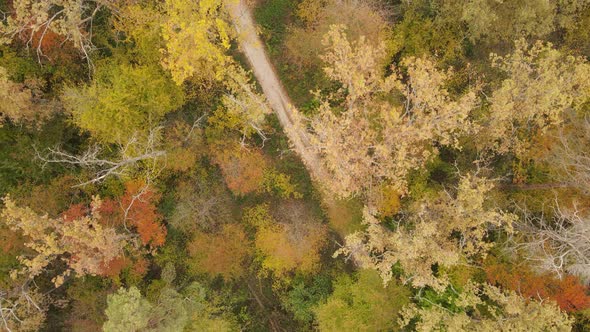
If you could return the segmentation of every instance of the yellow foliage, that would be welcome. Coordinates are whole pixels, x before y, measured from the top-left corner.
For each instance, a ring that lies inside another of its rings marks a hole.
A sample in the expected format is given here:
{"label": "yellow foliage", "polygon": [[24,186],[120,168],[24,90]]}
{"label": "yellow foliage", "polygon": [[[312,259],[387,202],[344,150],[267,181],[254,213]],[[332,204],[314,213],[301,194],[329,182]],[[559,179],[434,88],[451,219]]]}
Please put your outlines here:
{"label": "yellow foliage", "polygon": [[584,59],[567,55],[553,48],[551,44],[545,44],[538,42],[529,47],[526,41],[521,39],[515,42],[515,52],[503,57],[495,54],[491,55],[492,65],[504,71],[508,76],[502,83],[499,89],[493,92],[487,123],[479,141],[480,147],[502,154],[512,152],[519,156],[523,156],[529,148],[531,139],[538,139],[538,135],[545,135],[548,129],[562,123],[566,114],[578,108],[590,95],[590,64]]}
{"label": "yellow foliage", "polygon": [[271,215],[267,205],[261,205],[249,210],[244,219],[256,227],[255,245],[264,271],[273,273],[278,277],[287,277],[289,273],[296,271],[304,273],[313,273],[320,265],[320,250],[326,242],[327,228],[316,220],[309,217],[308,207],[301,204],[295,203],[279,207],[281,219],[277,221]]}
{"label": "yellow foliage", "polygon": [[307,24],[312,25],[319,22],[322,14],[322,8],[326,5],[327,1],[323,0],[302,0],[297,6],[296,15]]}
{"label": "yellow foliage", "polygon": [[419,307],[412,303],[402,310],[402,318],[398,321],[402,327],[408,327],[411,322],[415,322],[414,330],[418,332],[443,331],[463,332],[476,331],[486,332],[507,331],[551,331],[560,332],[571,331],[573,320],[554,303],[549,301],[539,302],[526,299],[512,291],[503,291],[496,287],[486,284],[480,287],[469,281],[464,287],[453,304],[458,308],[452,311],[437,305]]}
{"label": "yellow foliage", "polygon": [[378,189],[372,196],[373,204],[380,215],[385,217],[395,215],[399,210],[401,206],[400,195],[396,189],[392,185],[382,184]]}
{"label": "yellow foliage", "polygon": [[284,199],[293,198],[299,199],[302,198],[302,194],[298,192],[296,186],[291,182],[291,178],[288,174],[281,173],[272,168],[270,168],[265,170],[263,177],[262,188],[264,192],[277,194],[280,197]]}
{"label": "yellow foliage", "polygon": [[[332,26],[324,41],[329,48],[323,58],[328,66],[324,69],[328,77],[343,84],[337,95],[345,97],[337,108],[332,105],[337,101],[322,100],[318,110],[318,115],[311,119],[311,126],[295,116],[296,126],[304,132],[310,127],[309,139],[313,149],[321,156],[326,167],[332,173],[332,179],[326,179],[330,189],[342,198],[360,192],[386,181],[400,194],[405,194],[407,190],[406,178],[411,170],[423,167],[437,152],[433,143],[459,148],[459,137],[474,131],[475,127],[468,117],[476,101],[475,90],[471,89],[464,95],[458,98],[452,98],[444,86],[454,72],[438,70],[433,62],[424,58],[406,58],[402,64],[408,68],[408,79],[403,84],[395,68],[392,75],[384,76],[380,63],[385,54],[385,46],[373,47],[363,37],[357,42],[349,42],[342,26]],[[395,104],[392,100],[397,95],[402,95],[404,100]]]}
{"label": "yellow foliage", "polygon": [[231,32],[230,26],[223,19],[223,2],[219,0],[207,0],[199,1],[196,5],[193,1],[185,0],[166,0],[164,7],[166,12],[166,18],[162,26],[162,35],[166,45],[162,52],[164,56],[162,64],[165,68],[169,69],[175,82],[180,85],[187,79],[193,77],[196,81],[214,79],[220,81],[225,78],[226,68],[231,61],[225,52],[230,48]]}
{"label": "yellow foliage", "polygon": [[[492,188],[492,182],[469,175],[461,179],[455,197],[444,191],[437,197],[429,197],[416,203],[415,212],[409,216],[409,220],[399,221],[396,229],[391,231],[384,227],[369,209],[365,208],[364,221],[368,227],[366,231],[354,233],[346,238],[346,246],[335,254],[352,255],[358,264],[364,267],[378,269],[385,283],[392,279],[392,267],[398,263],[405,273],[402,279],[416,287],[429,286],[442,292],[450,282],[445,271],[468,259],[481,259],[493,245],[485,240],[490,226],[498,227],[508,232],[512,232],[512,223],[516,220],[514,215],[486,207],[487,194]],[[439,266],[438,275],[434,275],[432,268],[435,264]]]}
{"label": "yellow foliage", "polygon": [[38,120],[37,127],[52,114],[52,110],[51,105],[42,105],[34,103],[34,97],[41,94],[40,88],[36,81],[28,81],[24,84],[12,82],[9,77],[8,72],[5,67],[0,67],[0,125],[1,127],[6,117],[16,124],[23,124],[27,126],[31,126]]}
{"label": "yellow foliage", "polygon": [[211,234],[201,232],[197,232],[193,237],[187,248],[192,259],[188,265],[197,272],[204,272],[213,276],[220,275],[227,279],[238,278],[242,276],[244,272],[244,266],[245,260],[251,252],[250,243],[242,227],[238,224],[227,224],[222,226],[219,232]]}
{"label": "yellow foliage", "polygon": [[11,230],[20,232],[29,240],[24,244],[36,253],[31,256],[20,256],[19,261],[25,266],[20,270],[12,271],[13,276],[20,274],[25,274],[31,277],[41,274],[52,261],[58,258],[63,259],[68,265],[67,269],[53,279],[56,286],[60,286],[68,275],[74,272],[80,275],[96,275],[101,273],[103,264],[121,255],[125,241],[125,237],[116,233],[114,229],[102,226],[99,221],[100,217],[98,210],[101,204],[100,199],[94,198],[91,215],[68,221],[61,219],[52,219],[45,215],[40,216],[29,208],[18,207],[8,196],[3,199],[5,206],[0,215],[0,221],[6,223]]}

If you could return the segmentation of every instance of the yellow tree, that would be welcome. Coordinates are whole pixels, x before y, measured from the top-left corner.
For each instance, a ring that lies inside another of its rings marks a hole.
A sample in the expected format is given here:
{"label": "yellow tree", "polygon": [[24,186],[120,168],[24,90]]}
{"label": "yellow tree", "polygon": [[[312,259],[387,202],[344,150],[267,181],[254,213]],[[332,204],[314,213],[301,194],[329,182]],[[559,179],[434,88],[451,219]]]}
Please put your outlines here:
{"label": "yellow tree", "polygon": [[292,202],[279,207],[273,216],[267,205],[260,205],[248,210],[244,218],[248,222],[256,227],[255,245],[264,272],[273,272],[275,276],[287,278],[290,273],[295,272],[310,273],[316,271],[320,263],[320,250],[326,242],[327,228],[311,215],[308,207],[299,202]]}
{"label": "yellow tree", "polygon": [[223,18],[223,0],[207,0],[195,2],[187,0],[166,0],[164,7],[166,14],[166,18],[162,25],[162,33],[166,46],[162,52],[164,57],[162,65],[170,71],[175,82],[180,84],[190,77],[200,80],[214,79],[219,81],[223,80],[226,68],[231,61],[226,52],[230,46],[231,29]]}
{"label": "yellow tree", "polygon": [[530,47],[523,39],[516,41],[514,52],[505,56],[491,55],[492,65],[506,73],[508,77],[501,82],[501,86],[491,94],[489,112],[486,119],[485,130],[478,141],[482,148],[502,154],[511,152],[521,157],[530,146],[531,139],[538,135],[545,135],[547,130],[563,122],[565,115],[578,109],[590,96],[590,64],[582,58],[566,55],[551,46],[538,41]]}
{"label": "yellow tree", "polygon": [[36,39],[36,49],[39,59],[42,54],[41,46],[45,36],[50,32],[63,36],[74,44],[85,56],[89,61],[88,52],[92,50],[92,26],[95,15],[103,8],[113,9],[117,7],[117,0],[100,0],[96,1],[80,0],[16,0],[12,2],[14,11],[7,19],[5,24],[0,24],[0,43],[8,43],[16,37],[20,38],[26,42],[29,47]]}
{"label": "yellow tree", "polygon": [[92,134],[96,138],[105,143],[115,143],[124,144],[135,138],[144,141],[150,129],[157,127],[160,123],[164,115],[174,110],[183,104],[183,91],[171,81],[160,68],[153,65],[143,66],[135,66],[124,64],[108,64],[98,68],[96,77],[90,85],[79,87],[67,87],[62,96],[65,108],[73,114],[75,123]]}
{"label": "yellow tree", "polygon": [[19,271],[13,271],[13,275],[24,274],[31,278],[40,275],[51,262],[59,258],[67,264],[67,268],[53,279],[56,286],[61,285],[66,277],[74,272],[78,275],[98,275],[102,273],[104,265],[121,255],[123,248],[126,243],[125,236],[117,233],[114,228],[104,227],[100,222],[99,208],[102,202],[96,197],[93,202],[91,214],[69,221],[61,218],[53,220],[46,215],[39,215],[26,207],[19,207],[8,197],[4,197],[5,206],[0,215],[0,221],[7,224],[10,229],[16,232],[20,232],[27,240],[24,244],[32,251],[32,255],[25,255],[18,257],[24,267]]}
{"label": "yellow tree", "polygon": [[505,331],[552,331],[559,332],[571,331],[573,320],[554,303],[549,301],[541,302],[526,299],[512,291],[503,291],[496,287],[486,284],[478,286],[470,281],[459,294],[458,292],[451,301],[455,309],[451,310],[436,304],[425,305],[421,307],[411,304],[402,310],[402,318],[398,320],[402,327],[413,326],[413,330],[418,332],[441,331],[455,331],[459,332],[478,331],[486,332]]}
{"label": "yellow tree", "polygon": [[239,131],[245,137],[257,132],[264,138],[261,126],[266,114],[270,113],[270,109],[267,105],[265,99],[258,93],[247,72],[227,54],[230,47],[230,43],[235,34],[232,27],[228,23],[223,0],[208,0],[200,1],[196,4],[188,0],[167,0],[165,4],[165,13],[161,28],[165,46],[162,50],[162,65],[171,72],[173,80],[179,85],[187,81],[206,86],[212,81],[216,83],[222,83],[226,90],[222,100],[223,109],[232,117],[240,119]]}
{"label": "yellow tree", "polygon": [[43,104],[35,102],[40,101],[41,92],[38,82],[30,80],[24,83],[17,83],[10,80],[8,72],[5,67],[0,67],[0,127],[7,117],[12,123],[23,124],[29,126],[33,125],[38,120],[38,125],[52,114],[52,106],[48,103]]}
{"label": "yellow tree", "polygon": [[[461,179],[455,195],[445,192],[418,202],[407,220],[399,220],[394,231],[388,230],[366,207],[364,213],[364,222],[367,226],[366,231],[354,233],[347,237],[345,246],[334,254],[351,255],[360,266],[377,269],[386,283],[392,279],[392,267],[397,264],[404,270],[403,281],[415,287],[429,286],[437,290],[444,290],[449,281],[445,273],[448,269],[472,258],[483,258],[492,244],[485,240],[491,226],[510,232],[515,219],[514,215],[486,208],[486,196],[492,188],[492,184],[487,180],[468,175]],[[432,267],[438,265],[438,274],[434,275]]]}
{"label": "yellow tree", "polygon": [[[393,75],[385,76],[381,67],[382,60],[385,55],[385,46],[373,47],[362,37],[356,42],[349,42],[342,26],[333,26],[324,39],[328,52],[322,57],[326,64],[325,71],[329,78],[342,83],[342,88],[336,95],[345,101],[339,103],[324,99],[319,107],[317,116],[310,120],[311,131],[309,137],[312,149],[321,155],[326,168],[331,172],[332,178],[328,180],[330,189],[342,196],[359,193],[383,181],[389,182],[401,195],[406,191],[406,177],[411,170],[422,167],[437,151],[433,143],[458,147],[458,136],[471,132],[475,128],[467,118],[475,102],[475,93],[470,91],[460,98],[452,98],[444,85],[453,73],[439,71],[429,59],[407,58],[403,63],[407,68],[409,78],[407,83],[402,83],[395,69]],[[296,118],[298,130],[307,131],[308,125],[302,118]]]}

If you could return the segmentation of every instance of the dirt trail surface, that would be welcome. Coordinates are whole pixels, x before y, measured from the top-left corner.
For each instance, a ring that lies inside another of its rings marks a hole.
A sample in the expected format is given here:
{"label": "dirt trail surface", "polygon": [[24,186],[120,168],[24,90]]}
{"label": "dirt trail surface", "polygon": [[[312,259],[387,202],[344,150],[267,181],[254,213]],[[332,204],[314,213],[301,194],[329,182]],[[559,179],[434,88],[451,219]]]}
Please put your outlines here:
{"label": "dirt trail surface", "polygon": [[258,35],[252,16],[245,0],[236,0],[228,4],[229,12],[234,25],[238,33],[238,40],[240,48],[247,58],[252,70],[264,93],[271,107],[275,112],[284,131],[288,137],[295,152],[300,156],[313,178],[321,183],[321,179],[326,179],[328,175],[324,168],[318,155],[312,152],[309,148],[308,140],[304,132],[295,128],[293,120],[296,110],[293,106],[274,69],[267,55],[264,47]]}

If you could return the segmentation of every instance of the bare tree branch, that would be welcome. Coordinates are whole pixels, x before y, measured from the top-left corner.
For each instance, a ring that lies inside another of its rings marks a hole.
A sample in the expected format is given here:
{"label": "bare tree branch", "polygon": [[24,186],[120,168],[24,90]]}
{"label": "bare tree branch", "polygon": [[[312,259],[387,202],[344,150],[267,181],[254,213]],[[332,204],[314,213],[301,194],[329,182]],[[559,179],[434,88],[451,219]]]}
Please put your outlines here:
{"label": "bare tree branch", "polygon": [[590,217],[582,215],[576,208],[569,210],[562,209],[556,202],[553,215],[549,218],[544,215],[533,215],[525,208],[521,208],[522,220],[518,225],[518,229],[523,237],[514,244],[515,249],[524,252],[526,258],[541,270],[553,272],[560,278],[566,273],[578,276],[586,284],[590,284]]}
{"label": "bare tree branch", "polygon": [[[46,164],[53,163],[77,166],[90,170],[94,173],[93,177],[89,180],[79,184],[78,187],[101,182],[111,176],[121,177],[126,174],[136,166],[139,162],[144,162],[148,169],[147,174],[159,173],[157,161],[167,153],[165,151],[157,149],[157,134],[161,128],[159,127],[151,130],[146,142],[141,142],[135,134],[125,145],[119,145],[119,158],[112,160],[101,157],[103,150],[101,146],[97,144],[91,147],[80,155],[74,155],[57,148],[49,148],[47,154],[43,155],[37,150],[37,158]],[[147,180],[148,184],[153,175],[149,175]]]}

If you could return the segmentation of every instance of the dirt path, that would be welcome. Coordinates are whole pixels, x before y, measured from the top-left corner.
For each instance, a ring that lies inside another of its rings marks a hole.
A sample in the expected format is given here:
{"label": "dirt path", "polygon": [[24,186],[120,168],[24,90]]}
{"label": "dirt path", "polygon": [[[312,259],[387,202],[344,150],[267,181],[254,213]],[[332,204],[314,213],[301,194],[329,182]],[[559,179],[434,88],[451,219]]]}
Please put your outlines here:
{"label": "dirt path", "polygon": [[249,8],[244,0],[237,0],[228,5],[231,18],[236,29],[239,35],[238,40],[240,48],[247,58],[252,70],[264,93],[271,107],[276,114],[284,131],[288,137],[294,151],[300,156],[313,178],[319,181],[328,175],[320,161],[320,157],[309,149],[308,139],[302,131],[296,130],[293,124],[293,114],[298,111],[293,106],[274,69],[267,55],[264,47],[257,33]]}

